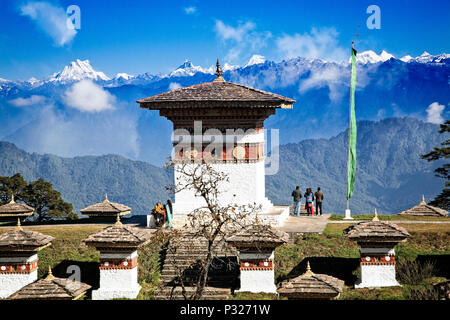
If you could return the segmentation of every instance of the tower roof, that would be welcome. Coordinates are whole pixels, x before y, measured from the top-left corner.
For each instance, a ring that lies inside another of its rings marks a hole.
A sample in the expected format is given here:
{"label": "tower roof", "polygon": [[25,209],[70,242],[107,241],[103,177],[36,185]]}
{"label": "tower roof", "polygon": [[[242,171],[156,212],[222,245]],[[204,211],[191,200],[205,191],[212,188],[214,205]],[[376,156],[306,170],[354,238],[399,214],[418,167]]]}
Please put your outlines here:
{"label": "tower roof", "polygon": [[117,247],[128,248],[135,248],[150,239],[151,235],[147,230],[129,226],[126,226],[121,223],[119,219],[119,214],[118,217],[117,222],[113,225],[100,230],[95,233],[90,235],[83,241],[88,245],[99,248]]}
{"label": "tower roof", "polygon": [[339,295],[344,286],[344,281],[328,275],[322,274],[316,274],[312,272],[308,260],[306,273],[292,279],[283,281],[277,290],[278,293],[283,296],[298,298],[304,298],[327,297],[325,296],[331,297]]}
{"label": "tower roof", "polygon": [[16,203],[14,199],[14,195],[12,195],[11,200],[10,202],[4,205],[0,206],[0,217],[7,216],[25,216],[32,215],[35,209],[25,204],[17,203]]}
{"label": "tower roof", "polygon": [[267,225],[253,225],[248,228],[233,235],[227,238],[226,241],[234,246],[239,247],[277,247],[287,242],[288,242],[289,236],[288,234],[282,231],[273,229]]}
{"label": "tower roof", "polygon": [[143,99],[137,101],[142,108],[146,108],[152,110],[156,110],[170,108],[180,108],[193,107],[204,108],[217,106],[224,107],[241,107],[245,106],[263,108],[271,107],[272,108],[291,108],[295,100],[283,96],[242,85],[224,81],[213,81],[177,89],[156,95]]}
{"label": "tower roof", "polygon": [[51,236],[45,235],[41,233],[33,231],[26,231],[21,228],[20,224],[20,220],[18,218],[18,226],[14,229],[0,234],[0,251],[37,251],[51,244],[51,242],[54,238]]}
{"label": "tower roof", "polygon": [[8,299],[17,300],[76,300],[92,287],[90,285],[77,281],[62,278],[54,277],[50,271],[48,276],[46,278],[38,280],[32,283],[27,285],[11,295]]}
{"label": "tower roof", "polygon": [[404,215],[423,216],[441,216],[446,217],[448,216],[448,212],[446,210],[436,207],[427,204],[424,199],[423,195],[422,198],[421,202],[417,205],[411,208],[406,210],[399,213],[399,215]]}
{"label": "tower roof", "polygon": [[131,208],[125,205],[109,201],[105,193],[105,199],[103,202],[97,203],[80,210],[81,213],[85,215],[100,216],[114,216],[118,214],[118,213],[122,215],[127,214],[131,212]]}
{"label": "tower roof", "polygon": [[397,242],[405,239],[411,235],[403,228],[397,225],[390,222],[373,220],[371,221],[365,221],[351,226],[344,230],[344,232],[350,240],[365,241]]}

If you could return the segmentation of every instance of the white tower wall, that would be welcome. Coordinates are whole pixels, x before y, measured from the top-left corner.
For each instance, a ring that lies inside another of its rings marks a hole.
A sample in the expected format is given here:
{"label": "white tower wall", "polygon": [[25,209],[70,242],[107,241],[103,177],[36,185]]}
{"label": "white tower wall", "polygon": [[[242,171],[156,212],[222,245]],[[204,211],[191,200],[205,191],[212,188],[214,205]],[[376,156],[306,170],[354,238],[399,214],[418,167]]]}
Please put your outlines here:
{"label": "white tower wall", "polygon": [[0,257],[0,299],[6,298],[22,288],[38,279],[38,254],[34,254],[28,257]]}
{"label": "white tower wall", "polygon": [[[220,199],[221,205],[225,206],[229,204],[246,205],[255,204],[263,206],[262,211],[270,210],[273,205],[265,196],[265,187],[264,160],[251,163],[216,163],[211,165],[215,171],[222,172],[228,176],[229,181],[222,184],[220,188]],[[181,215],[187,215],[195,209],[202,207],[206,204],[202,198],[195,195],[194,190],[184,190],[175,194],[175,201],[173,205],[174,211],[174,219]],[[175,184],[178,181],[183,181],[184,176],[175,170]]]}
{"label": "white tower wall", "polygon": [[139,293],[141,287],[138,283],[137,251],[130,253],[101,253],[100,256],[101,263],[100,272],[100,286],[98,290],[92,290],[92,300],[106,300],[122,298],[135,299]]}

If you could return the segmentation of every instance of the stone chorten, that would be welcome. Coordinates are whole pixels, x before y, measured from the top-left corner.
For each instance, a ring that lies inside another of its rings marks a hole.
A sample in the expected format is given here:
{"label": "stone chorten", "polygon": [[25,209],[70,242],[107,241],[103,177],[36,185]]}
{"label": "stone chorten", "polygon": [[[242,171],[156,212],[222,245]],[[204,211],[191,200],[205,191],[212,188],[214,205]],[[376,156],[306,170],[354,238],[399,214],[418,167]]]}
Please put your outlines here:
{"label": "stone chorten", "polygon": [[312,273],[309,261],[307,263],[307,268],[305,273],[292,279],[286,280],[280,283],[277,290],[280,295],[289,299],[334,299],[338,298],[344,287],[344,281],[328,275]]}
{"label": "stone chorten", "polygon": [[448,216],[448,212],[446,210],[436,207],[427,204],[424,199],[424,198],[423,194],[422,197],[421,202],[417,205],[407,210],[400,212],[399,215],[412,216],[439,216],[446,217]]}
{"label": "stone chorten", "polygon": [[46,278],[38,280],[24,287],[11,295],[8,299],[15,300],[76,300],[83,296],[91,287],[90,285],[80,282],[68,279],[54,277],[49,266],[49,272]]}
{"label": "stone chorten", "polygon": [[[140,108],[151,110],[159,110],[159,114],[165,117],[173,123],[173,147],[172,160],[179,166],[191,163],[208,161],[215,171],[225,173],[229,179],[229,185],[224,185],[220,195],[221,205],[225,206],[231,203],[239,205],[257,204],[263,206],[258,216],[275,226],[281,225],[289,216],[289,207],[274,206],[265,195],[265,188],[264,121],[279,109],[292,109],[295,101],[286,97],[230,82],[224,80],[218,60],[215,81],[212,81],[177,89],[139,100]],[[173,205],[173,222],[175,226],[181,226],[189,213],[205,205],[202,198],[195,195],[194,191],[186,189],[176,193]],[[182,174],[175,169],[174,182],[183,181]]]}
{"label": "stone chorten", "polygon": [[38,264],[38,257],[37,252],[42,249],[50,245],[53,237],[37,232],[23,230],[20,224],[20,219],[18,218],[17,228],[0,234],[0,298],[6,298],[23,287],[37,280]]}
{"label": "stone chorten", "polygon": [[273,229],[269,226],[265,225],[254,225],[249,228],[234,235],[226,239],[226,242],[239,249],[240,267],[240,287],[239,291],[277,293],[275,284],[274,273],[274,251],[276,247],[288,242],[289,237],[287,233]]}
{"label": "stone chorten", "polygon": [[10,202],[4,205],[0,206],[0,219],[5,220],[11,220],[13,221],[18,218],[25,218],[31,215],[33,215],[35,209],[25,204],[20,203],[16,203],[14,199],[14,195],[12,195],[11,198]]}
{"label": "stone chorten", "polygon": [[405,241],[410,235],[405,229],[389,222],[379,221],[375,209],[374,219],[371,221],[361,222],[351,226],[344,230],[344,232],[350,240],[356,241],[360,247],[360,256],[361,278],[355,285],[355,288],[396,286],[400,286],[395,277],[395,246],[400,242]]}
{"label": "stone chorten", "polygon": [[131,213],[131,208],[122,204],[112,202],[108,200],[107,194],[105,194],[105,198],[103,202],[97,203],[80,210],[81,214],[91,217],[116,217],[118,213],[121,216]]}
{"label": "stone chorten", "polygon": [[100,253],[100,286],[98,290],[92,291],[92,300],[104,300],[118,298],[127,298],[132,299],[136,298],[141,288],[138,282],[138,259],[137,248],[151,238],[151,234],[146,230],[124,225],[120,222],[119,214],[117,214],[117,222],[113,225],[100,230],[82,241],[89,246],[95,247]]}

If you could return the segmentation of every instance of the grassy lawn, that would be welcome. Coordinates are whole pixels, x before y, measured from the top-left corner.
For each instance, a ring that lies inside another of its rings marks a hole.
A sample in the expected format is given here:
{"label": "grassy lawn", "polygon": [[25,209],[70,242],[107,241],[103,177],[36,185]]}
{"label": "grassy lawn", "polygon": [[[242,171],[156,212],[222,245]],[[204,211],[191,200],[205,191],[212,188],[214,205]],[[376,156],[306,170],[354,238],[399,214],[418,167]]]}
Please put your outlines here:
{"label": "grassy lawn", "polygon": [[[310,261],[312,272],[328,274],[339,278],[345,281],[345,287],[340,299],[367,299],[371,300],[386,299],[408,299],[424,297],[430,297],[430,289],[432,285],[447,279],[448,275],[437,272],[436,265],[419,277],[410,283],[403,283],[402,287],[374,289],[353,289],[353,284],[359,275],[359,249],[356,243],[347,239],[341,232],[351,224],[335,224],[329,223],[326,227],[323,234],[307,234],[300,236],[294,244],[285,244],[275,250],[275,275],[277,282],[300,275],[306,270],[306,261]],[[33,230],[55,237],[52,245],[39,252],[39,277],[46,276],[49,264],[53,267],[54,276],[68,277],[67,267],[73,264],[80,266],[81,270],[81,281],[91,284],[98,283],[98,275],[99,252],[92,248],[85,246],[81,241],[91,234],[106,226],[85,226],[46,227],[24,227],[25,230]],[[419,261],[435,260],[442,264],[439,257],[448,257],[450,253],[450,224],[401,224],[412,236],[405,242],[401,243],[396,247],[397,267],[397,275],[412,266]],[[163,261],[163,248],[168,238],[163,235],[157,235],[147,244],[139,249],[139,273],[138,280],[142,287],[138,299],[151,299],[159,283]],[[282,299],[274,294],[256,294],[241,292],[229,299],[249,300]],[[9,229],[1,228],[0,233]]]}
{"label": "grassy lawn", "polygon": [[[403,283],[402,287],[371,289],[353,289],[354,280],[359,276],[359,248],[356,243],[347,239],[343,234],[343,230],[352,224],[330,224],[326,226],[323,234],[306,234],[298,238],[295,244],[287,244],[275,249],[275,255],[276,277],[278,281],[297,276],[305,272],[306,268],[306,260],[310,261],[312,272],[329,274],[345,281],[345,288],[339,299],[359,299],[378,300],[403,299],[429,297],[432,284],[447,280],[441,273],[448,274],[445,265],[444,258],[450,255],[450,224],[398,224],[408,230],[411,235],[406,241],[399,244],[396,248],[396,257],[398,262],[397,275],[410,265],[433,260],[439,262],[439,266],[434,264],[433,269],[427,278],[417,280],[415,284]],[[246,298],[252,299],[252,295],[247,293]],[[419,265],[417,273],[421,272]]]}
{"label": "grassy lawn", "polygon": [[[396,214],[394,215],[390,215],[378,214],[378,218],[381,220],[390,221],[400,220],[405,221],[450,221],[449,217],[426,216],[404,216]],[[355,220],[372,220],[374,216],[372,212],[372,214],[368,214],[352,215]],[[340,215],[332,214],[328,220],[335,221],[340,221],[344,219],[345,215]]]}

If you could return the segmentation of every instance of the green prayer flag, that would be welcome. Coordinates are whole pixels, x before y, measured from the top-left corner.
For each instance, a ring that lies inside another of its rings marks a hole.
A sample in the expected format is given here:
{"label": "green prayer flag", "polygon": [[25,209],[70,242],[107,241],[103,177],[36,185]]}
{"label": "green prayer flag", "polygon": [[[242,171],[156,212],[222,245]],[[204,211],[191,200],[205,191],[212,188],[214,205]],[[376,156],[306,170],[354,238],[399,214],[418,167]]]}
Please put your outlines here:
{"label": "green prayer flag", "polygon": [[355,99],[356,77],[356,55],[357,51],[353,48],[352,49],[351,77],[350,105],[349,110],[349,129],[348,152],[348,177],[347,199],[349,199],[353,196],[355,178],[356,164],[356,140],[357,132],[355,112]]}

